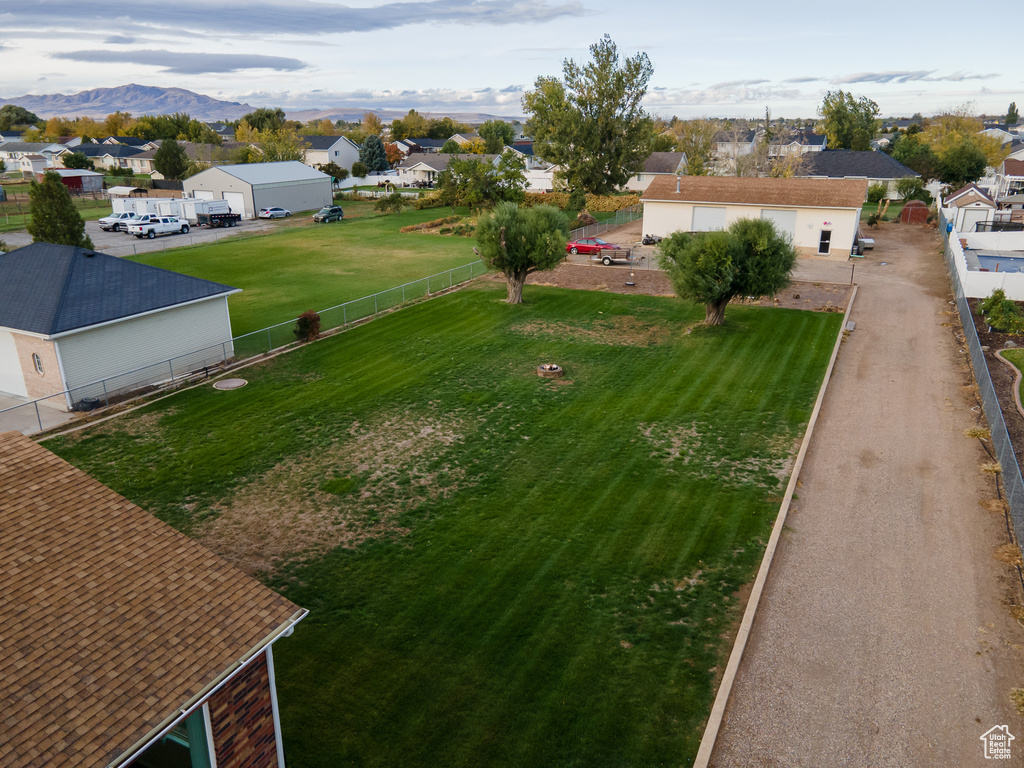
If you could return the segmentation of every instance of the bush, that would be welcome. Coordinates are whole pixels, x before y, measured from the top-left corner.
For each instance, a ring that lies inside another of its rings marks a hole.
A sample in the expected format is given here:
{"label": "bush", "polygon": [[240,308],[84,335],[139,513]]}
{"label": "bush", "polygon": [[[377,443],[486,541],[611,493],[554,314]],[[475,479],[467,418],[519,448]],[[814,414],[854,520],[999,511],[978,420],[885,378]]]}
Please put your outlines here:
{"label": "bush", "polygon": [[566,210],[571,211],[580,211],[584,209],[586,204],[586,195],[583,189],[579,188],[575,188],[569,195],[566,207]]}
{"label": "bush", "polygon": [[440,207],[444,204],[441,198],[441,194],[440,190],[436,190],[425,195],[414,201],[413,206],[415,210],[422,210],[431,208]]}
{"label": "bush", "polygon": [[366,165],[360,161],[356,161],[352,166],[351,171],[353,177],[358,178],[365,178],[369,171]]}
{"label": "bush", "polygon": [[1002,289],[995,289],[991,295],[980,304],[979,308],[987,323],[992,329],[1002,333],[1017,334],[1024,333],[1024,317],[1015,302],[1006,298],[1005,293]]}
{"label": "bush", "polygon": [[[587,194],[585,200],[585,209],[591,212],[613,212],[640,204],[640,197],[636,194],[614,195],[591,195]],[[522,206],[530,207],[537,205],[550,205],[563,210],[569,210],[569,193],[563,192],[555,192],[551,193],[526,193]]]}
{"label": "bush", "polygon": [[884,185],[876,183],[869,186],[867,194],[867,201],[871,203],[878,203],[887,196],[887,187]]}
{"label": "bush", "polygon": [[117,177],[130,177],[134,176],[134,170],[130,168],[111,168],[106,171],[106,175]]}
{"label": "bush", "polygon": [[404,233],[420,231],[428,229],[432,229],[443,225],[456,223],[462,221],[462,216],[458,215],[453,215],[413,225],[410,225],[400,228],[399,232]]}
{"label": "bush", "polygon": [[868,226],[873,227],[877,227],[880,217],[878,213],[872,213],[867,217],[866,222]]}
{"label": "bush", "polygon": [[579,214],[574,222],[570,225],[571,229],[575,229],[599,223],[585,208]]}
{"label": "bush", "polygon": [[393,192],[392,194],[378,199],[374,206],[375,210],[387,213],[397,213],[401,211],[403,207],[409,204],[404,196],[398,192]]}
{"label": "bush", "polygon": [[320,333],[320,316],[314,311],[310,310],[305,312],[297,318],[296,326],[293,332],[299,341],[312,341],[319,337]]}

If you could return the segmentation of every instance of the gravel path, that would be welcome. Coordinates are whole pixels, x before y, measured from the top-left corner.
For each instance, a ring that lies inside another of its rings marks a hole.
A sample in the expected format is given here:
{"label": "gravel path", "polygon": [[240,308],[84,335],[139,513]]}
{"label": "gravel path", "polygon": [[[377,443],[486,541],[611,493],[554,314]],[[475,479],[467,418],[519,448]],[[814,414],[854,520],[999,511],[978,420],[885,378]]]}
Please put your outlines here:
{"label": "gravel path", "polygon": [[[856,329],[843,345],[801,478],[802,482],[779,547],[711,761],[711,766],[976,766],[992,764],[983,757],[981,734],[1003,723],[1018,738],[1009,765],[1024,765],[1024,723],[1009,701],[1010,688],[1024,685],[1024,632],[1010,614],[1009,601],[1022,602],[1014,571],[992,555],[1008,538],[1002,516],[978,504],[994,496],[993,482],[978,470],[988,456],[963,431],[976,424],[964,361],[951,333],[945,270],[934,230],[892,225],[877,232],[875,252],[855,266],[859,291],[852,314]],[[803,260],[798,278],[848,282],[851,265]]]}

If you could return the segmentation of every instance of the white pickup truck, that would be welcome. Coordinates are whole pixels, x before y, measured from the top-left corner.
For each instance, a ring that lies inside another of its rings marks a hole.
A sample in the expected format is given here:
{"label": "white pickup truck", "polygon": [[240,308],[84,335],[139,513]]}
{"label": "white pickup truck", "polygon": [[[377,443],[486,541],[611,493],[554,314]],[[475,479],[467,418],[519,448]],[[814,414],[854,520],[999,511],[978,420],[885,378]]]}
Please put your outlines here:
{"label": "white pickup truck", "polygon": [[153,216],[146,221],[129,224],[126,231],[138,238],[147,237],[151,239],[159,235],[174,234],[179,233],[184,234],[189,231],[189,225],[186,221],[170,216]]}

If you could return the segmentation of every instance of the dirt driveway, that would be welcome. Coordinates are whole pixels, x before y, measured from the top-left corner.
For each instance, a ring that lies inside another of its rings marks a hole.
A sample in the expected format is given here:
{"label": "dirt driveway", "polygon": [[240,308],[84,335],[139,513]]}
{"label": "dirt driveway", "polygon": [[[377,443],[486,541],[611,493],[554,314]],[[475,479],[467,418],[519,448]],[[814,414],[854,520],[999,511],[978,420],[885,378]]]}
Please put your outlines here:
{"label": "dirt driveway", "polygon": [[[970,374],[952,331],[947,279],[936,232],[919,227],[888,225],[876,233],[876,250],[855,267],[859,289],[852,315],[857,328],[844,342],[801,477],[802,486],[787,521],[711,762],[711,766],[987,766],[981,736],[997,725],[1007,725],[1017,739],[1009,765],[1024,765],[1024,722],[1011,703],[1011,689],[1024,685],[1024,632],[1011,611],[1023,601],[1003,516],[996,502],[993,480],[979,470],[988,457],[964,431],[977,425]],[[800,278],[842,282],[850,276],[850,265],[803,259],[798,268]]]}

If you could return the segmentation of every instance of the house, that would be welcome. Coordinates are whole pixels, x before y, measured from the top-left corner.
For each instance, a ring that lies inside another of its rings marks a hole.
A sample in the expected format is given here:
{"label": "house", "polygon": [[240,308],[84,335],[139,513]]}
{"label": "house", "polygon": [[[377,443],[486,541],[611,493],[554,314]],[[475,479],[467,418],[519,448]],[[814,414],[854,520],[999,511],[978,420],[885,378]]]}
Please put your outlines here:
{"label": "house", "polygon": [[997,199],[1024,192],[1024,159],[1013,159],[1007,158],[1001,165],[995,176],[995,194]]}
{"label": "house", "polygon": [[59,167],[60,163],[56,159],[61,153],[69,151],[59,143],[7,141],[0,144],[0,159],[9,169],[20,168],[20,158],[26,155],[41,155],[44,159],[46,168]]}
{"label": "house", "polygon": [[222,122],[214,122],[212,123],[205,123],[208,127],[224,141],[235,141],[236,129]]}
{"label": "house", "polygon": [[[243,146],[243,142],[224,142],[219,145],[215,144],[180,141],[178,143],[190,161],[212,165],[227,164],[233,151],[239,147]],[[154,169],[153,160],[159,148],[142,151],[127,158],[127,166],[136,174],[145,174],[154,175],[158,178],[164,178]]]}
{"label": "house", "polygon": [[106,169],[115,168],[130,168],[130,158],[140,154],[144,149],[116,143],[107,144],[89,143],[70,148],[63,148],[60,154],[64,156],[73,153],[81,154],[92,160],[96,168]]}
{"label": "house", "polygon": [[7,131],[0,131],[0,143],[15,141],[20,141],[23,134],[22,131],[9,130]]}
{"label": "house", "polygon": [[952,224],[958,232],[965,233],[974,231],[978,223],[992,221],[997,207],[995,201],[975,183],[969,183],[954,192],[944,200],[939,202],[941,206],[952,211],[953,215],[949,217]]}
{"label": "house", "polygon": [[415,184],[433,183],[441,172],[447,169],[449,163],[453,160],[463,160],[474,159],[493,163],[500,156],[495,154],[463,154],[443,153],[417,154],[407,156],[401,160],[396,169],[398,173],[398,181],[401,186],[409,186]]}
{"label": "house", "polygon": [[7,768],[71,766],[79,768],[140,768],[154,766],[215,766],[219,768],[285,768],[275,680],[274,648],[307,615],[305,611],[25,436],[10,431],[0,435],[0,572],[4,577],[0,603],[0,677],[3,681],[3,737],[0,741],[0,764]]}
{"label": "house", "polygon": [[137,137],[123,136],[109,136],[99,143],[106,145],[121,145],[131,147],[142,150],[156,149],[159,145],[159,140],[149,140]]}
{"label": "house", "polygon": [[457,133],[448,138],[453,141],[454,141],[461,147],[477,140],[481,140],[481,136],[477,133],[467,133],[463,134]]}
{"label": "house", "polygon": [[33,399],[46,398],[41,404],[67,411],[85,398],[102,399],[121,391],[129,391],[220,362],[234,355],[227,297],[240,289],[76,247],[43,243],[34,243],[0,255],[0,284],[4,299],[0,303],[0,393]]}
{"label": "house", "polygon": [[31,178],[35,176],[42,176],[43,171],[47,169],[47,158],[40,154],[23,154],[18,161],[18,168],[21,172],[24,178]]}
{"label": "house", "polygon": [[869,185],[880,184],[886,188],[886,197],[897,200],[901,197],[897,190],[897,183],[899,179],[907,177],[919,177],[920,175],[887,154],[872,150],[861,151],[841,149],[810,154],[805,156],[802,167],[795,174],[800,177],[826,179],[866,179]]}
{"label": "house", "polygon": [[410,146],[410,153],[438,153],[446,142],[446,140],[426,138],[410,138],[403,141]]}
{"label": "house", "polygon": [[867,188],[867,180],[828,179],[688,176],[676,177],[661,176],[654,179],[641,198],[644,207],[643,233],[664,236],[677,231],[697,232],[723,229],[739,218],[763,218],[772,220],[778,229],[791,237],[799,254],[846,260],[850,255],[858,229],[861,210]]}
{"label": "house", "polygon": [[645,161],[642,170],[630,178],[624,186],[628,191],[641,192],[646,190],[655,177],[662,176],[672,176],[686,173],[686,154],[682,152],[653,152]]}
{"label": "house", "polygon": [[[49,169],[45,172],[56,173],[60,177],[62,182],[71,194],[94,193],[103,192],[103,174],[93,171],[81,169],[61,169]],[[35,173],[36,181],[42,182],[45,171],[41,170]]]}
{"label": "house", "polygon": [[780,157],[822,152],[827,149],[827,136],[821,135],[806,131],[798,131],[790,135],[784,136],[769,143],[769,157]]}
{"label": "house", "polygon": [[228,201],[232,211],[252,220],[261,208],[278,206],[295,212],[318,209],[332,202],[332,182],[331,177],[298,161],[283,161],[219,166],[207,169],[183,181],[185,195],[206,199],[223,199]]}
{"label": "house", "polygon": [[359,160],[360,147],[345,136],[337,136],[308,135],[300,138],[310,146],[306,149],[304,163],[319,170],[322,166],[333,163],[351,172],[352,165]]}

